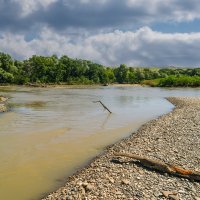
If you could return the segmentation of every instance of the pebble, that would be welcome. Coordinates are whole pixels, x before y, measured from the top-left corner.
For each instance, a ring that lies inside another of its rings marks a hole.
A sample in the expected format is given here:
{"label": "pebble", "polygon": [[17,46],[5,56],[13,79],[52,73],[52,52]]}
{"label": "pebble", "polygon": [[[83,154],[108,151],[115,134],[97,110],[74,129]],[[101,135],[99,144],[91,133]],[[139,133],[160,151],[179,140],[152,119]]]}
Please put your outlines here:
{"label": "pebble", "polygon": [[113,183],[115,182],[113,178],[109,178],[109,180],[112,184]]}
{"label": "pebble", "polygon": [[122,183],[126,185],[130,184],[130,181],[126,179],[124,179],[123,178]]}

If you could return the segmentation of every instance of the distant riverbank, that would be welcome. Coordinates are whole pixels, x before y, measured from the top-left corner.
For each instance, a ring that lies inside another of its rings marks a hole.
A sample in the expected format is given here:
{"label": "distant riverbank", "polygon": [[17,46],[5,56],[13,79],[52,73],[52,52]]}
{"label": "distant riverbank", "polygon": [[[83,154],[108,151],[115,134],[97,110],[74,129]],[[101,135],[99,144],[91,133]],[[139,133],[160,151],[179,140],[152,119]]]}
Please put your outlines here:
{"label": "distant riverbank", "polygon": [[[21,87],[25,87],[42,88],[73,88],[71,89],[76,88],[88,88],[103,87],[112,86],[123,87],[127,87],[144,86],[146,85],[138,84],[121,84],[115,83],[117,84],[112,83],[114,84],[101,85],[103,84],[27,84],[23,85],[9,84],[0,84],[0,88],[13,87],[11,86],[15,87],[14,86]],[[147,84],[146,86],[148,86]]]}
{"label": "distant riverbank", "polygon": [[176,106],[172,112],[149,122],[141,127],[138,131],[130,136],[130,137],[119,142],[106,149],[104,153],[98,157],[86,167],[74,175],[68,178],[66,184],[55,192],[47,196],[44,200],[65,199],[135,199],[140,200],[159,199],[170,198],[171,194],[176,199],[200,199],[200,183],[158,172],[141,167],[138,163],[130,159],[121,158],[112,156],[114,152],[125,152],[134,153],[141,156],[145,156],[168,163],[175,164],[187,169],[199,171],[200,155],[199,147],[200,145],[200,97],[175,97],[167,99]]}
{"label": "distant riverbank", "polygon": [[133,87],[137,86],[144,87],[153,87],[164,88],[162,87],[171,88],[199,88],[200,86],[200,81],[195,81],[198,79],[196,78],[189,78],[191,79],[183,78],[176,78],[172,79],[172,77],[168,77],[170,78],[161,79],[149,80],[145,80],[140,83],[132,83],[134,84],[128,83],[120,83],[100,84],[79,84],[73,83],[75,84],[62,83],[58,84],[52,83],[43,83],[45,84],[39,83],[32,83],[19,85],[17,84],[0,84],[0,88],[3,87],[8,87],[12,86],[23,87],[44,88],[85,88],[104,87],[110,86],[129,87]]}

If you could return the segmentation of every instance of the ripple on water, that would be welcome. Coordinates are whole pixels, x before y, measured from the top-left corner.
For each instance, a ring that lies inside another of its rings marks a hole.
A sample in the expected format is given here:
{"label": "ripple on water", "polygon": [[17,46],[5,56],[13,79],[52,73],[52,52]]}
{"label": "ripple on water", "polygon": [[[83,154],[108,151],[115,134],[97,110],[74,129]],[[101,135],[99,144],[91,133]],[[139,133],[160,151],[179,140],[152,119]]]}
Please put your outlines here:
{"label": "ripple on water", "polygon": [[[43,89],[39,88],[13,87],[4,89],[0,89],[0,95],[9,96],[9,101],[13,108],[10,112],[0,116],[0,195],[2,199],[7,199],[24,200],[36,198],[45,192],[51,191],[60,184],[57,180],[70,174],[87,160],[96,155],[106,146],[122,138],[127,136],[141,125],[147,121],[171,110],[174,107],[162,97],[168,96],[175,96],[179,95],[184,96],[199,95],[200,91],[195,89],[187,90],[176,89],[172,90],[155,88],[131,87],[109,87],[76,89],[56,88],[47,88]],[[101,99],[109,109],[114,113],[110,116],[101,106],[93,103],[93,102]],[[12,192],[9,191],[12,187]]]}

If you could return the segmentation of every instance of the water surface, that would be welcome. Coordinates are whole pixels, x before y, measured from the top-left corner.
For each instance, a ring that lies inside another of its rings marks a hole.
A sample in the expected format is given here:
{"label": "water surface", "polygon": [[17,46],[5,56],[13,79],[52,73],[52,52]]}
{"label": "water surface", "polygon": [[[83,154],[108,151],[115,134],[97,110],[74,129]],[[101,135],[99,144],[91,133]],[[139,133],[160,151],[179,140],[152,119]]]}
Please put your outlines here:
{"label": "water surface", "polygon": [[[111,86],[107,87],[100,87],[80,89],[60,88],[38,88],[16,87],[8,87],[0,88],[0,95],[8,96],[11,107],[11,112],[0,114],[0,195],[1,199],[8,200],[12,199],[19,200],[26,200],[37,199],[47,192],[54,190],[63,184],[63,178],[73,173],[89,159],[101,152],[104,147],[117,141],[122,138],[126,137],[138,129],[141,125],[147,121],[172,110],[173,106],[163,97],[172,96],[198,96],[200,93],[200,89],[166,89],[142,87],[118,87]],[[100,100],[114,113],[110,115],[101,105],[92,101]]]}

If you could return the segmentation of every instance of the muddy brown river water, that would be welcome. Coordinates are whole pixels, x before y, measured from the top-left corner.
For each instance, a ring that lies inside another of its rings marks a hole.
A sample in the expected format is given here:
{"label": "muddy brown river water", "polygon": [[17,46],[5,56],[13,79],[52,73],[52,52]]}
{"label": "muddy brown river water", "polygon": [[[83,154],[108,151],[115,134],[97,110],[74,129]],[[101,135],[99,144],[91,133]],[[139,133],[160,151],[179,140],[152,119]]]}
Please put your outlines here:
{"label": "muddy brown river water", "polygon": [[[38,199],[46,193],[54,190],[63,184],[64,179],[86,163],[90,159],[102,152],[103,148],[129,135],[136,130],[143,124],[148,121],[172,110],[173,106],[163,97],[172,96],[200,96],[200,89],[166,89],[142,87],[132,87],[108,86],[109,87],[70,88],[66,87],[60,88],[39,88],[17,87],[0,87],[0,94],[9,97],[10,112],[6,113],[0,114],[0,199],[7,200],[31,200]],[[111,115],[100,106],[102,105],[92,102],[100,100],[113,112]]]}

